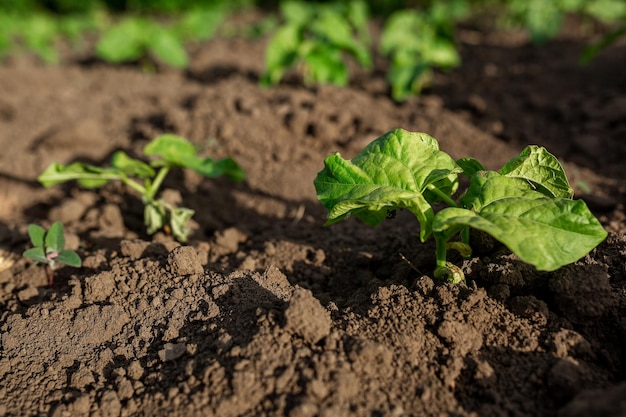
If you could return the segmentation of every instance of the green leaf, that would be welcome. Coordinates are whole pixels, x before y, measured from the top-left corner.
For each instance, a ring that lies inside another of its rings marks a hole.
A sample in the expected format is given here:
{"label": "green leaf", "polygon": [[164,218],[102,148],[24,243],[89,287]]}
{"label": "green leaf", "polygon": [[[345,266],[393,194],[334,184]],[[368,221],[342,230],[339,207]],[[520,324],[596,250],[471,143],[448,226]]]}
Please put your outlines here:
{"label": "green leaf", "polygon": [[306,71],[304,75],[304,81],[306,85],[313,85],[319,83],[328,83],[340,86],[345,86],[348,82],[348,72],[341,55],[341,51],[337,49],[329,47],[320,47],[313,50],[304,57],[304,61],[306,64]]}
{"label": "green leaf", "polygon": [[298,25],[306,25],[315,15],[315,6],[303,1],[282,1],[280,4],[280,10],[286,21]]}
{"label": "green leaf", "polygon": [[423,242],[430,233],[433,210],[423,194],[427,186],[460,171],[452,158],[439,150],[437,141],[426,134],[397,129],[389,132],[372,142],[352,160],[344,160],[337,152],[325,159],[325,167],[318,175],[314,182],[319,200],[328,210],[328,224],[334,223],[347,217],[351,214],[371,225],[379,224],[386,216],[388,210],[404,208],[412,212],[419,220],[421,227],[420,236]]}
{"label": "green leaf", "polygon": [[298,48],[301,41],[301,28],[293,24],[287,24],[276,31],[265,50],[265,71],[262,81],[262,85],[274,85],[279,83],[287,69],[295,65],[298,58]]}
{"label": "green leaf", "polygon": [[146,227],[147,233],[150,235],[163,228],[163,227],[166,222],[166,214],[163,204],[160,200],[158,201],[154,201],[145,205],[144,208],[144,223]]}
{"label": "green leaf", "polygon": [[65,246],[65,242],[63,226],[61,222],[58,221],[54,222],[45,236],[45,245],[46,253],[59,253],[63,250]]}
{"label": "green leaf", "polygon": [[537,198],[519,197],[501,198],[486,206],[479,212],[458,208],[446,208],[436,214],[433,223],[433,233],[447,235],[467,226],[486,232],[504,244],[524,261],[534,265],[538,270],[551,271],[580,259],[606,238],[607,232],[588,209],[584,202],[561,198],[549,198],[535,192]]}
{"label": "green leaf", "polygon": [[44,228],[38,225],[34,224],[30,224],[28,227],[28,233],[32,244],[36,247],[42,247],[43,249],[44,244],[44,240],[46,232]]}
{"label": "green leaf", "polygon": [[60,252],[58,256],[55,260],[55,262],[65,264],[69,266],[76,267],[81,267],[82,262],[79,256],[75,251],[69,250],[65,250]]}
{"label": "green leaf", "polygon": [[193,144],[183,137],[171,134],[163,134],[154,139],[144,147],[144,153],[149,156],[158,156],[168,163],[177,166],[185,166],[185,161],[191,157],[195,157],[197,152]]}
{"label": "green leaf", "polygon": [[194,214],[194,210],[182,207],[173,209],[170,213],[170,223],[172,234],[176,240],[183,243],[186,242],[190,231],[189,224],[190,220]]}
{"label": "green leaf", "polygon": [[99,57],[109,62],[116,63],[134,61],[142,57],[146,51],[146,38],[149,37],[149,26],[145,21],[135,18],[126,18],[106,31],[99,40],[96,46],[96,52]]}
{"label": "green leaf", "polygon": [[[239,181],[245,179],[245,173],[235,161],[231,158],[227,158],[217,161],[210,158],[202,158],[197,156],[196,150],[193,144],[182,137],[170,134],[165,134],[156,138],[144,148],[144,154],[151,156],[160,156],[167,165],[175,167],[183,167],[192,169],[201,174],[208,177],[213,177],[225,175],[234,180]],[[162,164],[158,160],[155,164]]]}
{"label": "green leaf", "polygon": [[152,35],[147,41],[148,48],[159,60],[176,68],[185,68],[188,64],[188,56],[182,43],[169,29],[158,27],[152,31]]}
{"label": "green leaf", "polygon": [[113,167],[126,175],[144,179],[150,178],[154,177],[155,173],[154,169],[149,165],[139,160],[130,157],[123,151],[118,151],[113,154],[111,161]]}
{"label": "green leaf", "polygon": [[481,163],[475,159],[470,157],[466,157],[458,160],[456,162],[463,170],[463,175],[470,178],[477,172],[481,171],[485,171],[485,169]]}
{"label": "green leaf", "polygon": [[82,187],[89,188],[95,188],[103,186],[111,180],[117,180],[121,178],[120,173],[115,169],[105,169],[90,165],[76,162],[69,165],[64,165],[57,163],[52,164],[38,177],[38,181],[45,187],[49,187],[72,180],[77,180]]}
{"label": "green leaf", "polygon": [[187,167],[207,177],[217,177],[223,175],[236,182],[243,181],[246,177],[245,172],[232,158],[228,157],[216,161],[209,158],[200,159],[200,158],[190,162]]}
{"label": "green leaf", "polygon": [[461,200],[464,207],[473,209],[479,212],[484,207],[496,201],[513,197],[525,197],[531,199],[544,197],[544,195],[535,191],[532,185],[526,180],[522,178],[504,176],[494,171],[479,171],[471,177],[469,188]]}
{"label": "green leaf", "polygon": [[29,249],[24,252],[23,251],[23,256],[32,259],[37,262],[48,264],[49,262],[44,251],[44,250],[43,246],[39,246],[34,248]]}
{"label": "green leaf", "polygon": [[571,198],[573,195],[573,190],[568,181],[566,175],[562,166],[555,156],[549,153],[545,148],[534,145],[530,145],[523,150],[518,157],[511,159],[500,171],[501,174],[511,177],[523,178],[533,183],[538,191],[548,196],[554,197]]}

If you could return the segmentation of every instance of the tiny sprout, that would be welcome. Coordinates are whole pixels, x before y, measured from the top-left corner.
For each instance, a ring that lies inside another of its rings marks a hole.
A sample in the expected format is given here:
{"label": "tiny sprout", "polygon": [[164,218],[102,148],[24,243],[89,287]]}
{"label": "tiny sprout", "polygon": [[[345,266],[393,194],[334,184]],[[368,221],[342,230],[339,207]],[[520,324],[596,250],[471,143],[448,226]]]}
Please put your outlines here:
{"label": "tiny sprout", "polygon": [[59,266],[64,264],[69,266],[78,267],[82,265],[80,257],[75,251],[64,249],[65,245],[65,240],[63,226],[58,220],[50,228],[47,233],[41,226],[34,224],[30,224],[28,228],[29,237],[34,247],[25,251],[22,255],[33,260],[37,263],[42,263],[48,265],[49,269],[49,279],[48,284],[52,287],[54,276],[54,272]]}

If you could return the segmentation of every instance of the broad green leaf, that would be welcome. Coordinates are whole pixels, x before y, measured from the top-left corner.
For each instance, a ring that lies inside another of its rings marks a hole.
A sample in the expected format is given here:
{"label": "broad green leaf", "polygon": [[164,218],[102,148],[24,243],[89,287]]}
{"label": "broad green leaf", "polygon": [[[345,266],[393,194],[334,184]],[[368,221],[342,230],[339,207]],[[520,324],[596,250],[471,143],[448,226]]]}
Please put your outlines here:
{"label": "broad green leaf", "polygon": [[65,242],[63,226],[61,222],[58,221],[54,222],[45,236],[45,245],[46,253],[59,253],[63,250],[65,246]]}
{"label": "broad green leaf", "polygon": [[620,19],[626,18],[626,3],[622,0],[596,0],[594,1],[590,1],[585,4],[585,12],[590,15],[606,23],[612,23]]}
{"label": "broad green leaf", "polygon": [[298,50],[301,39],[301,28],[293,24],[288,24],[276,30],[265,51],[265,73],[262,80],[264,85],[273,85],[279,83],[287,69],[293,66],[296,62],[298,58]]}
{"label": "broad green leaf", "polygon": [[145,22],[136,18],[126,18],[106,31],[99,40],[96,46],[96,52],[99,57],[109,62],[116,63],[132,61],[139,59],[146,53],[146,39],[149,35],[149,25]]}
{"label": "broad green leaf", "polygon": [[170,223],[172,234],[176,240],[182,243],[186,242],[190,231],[189,226],[189,222],[194,214],[194,210],[189,209],[184,207],[182,208],[176,208],[170,212]]}
{"label": "broad green leaf", "polygon": [[155,27],[152,32],[151,36],[147,40],[147,45],[150,51],[161,61],[176,68],[185,68],[188,64],[189,59],[185,49],[181,41],[174,35],[172,31],[162,27]]}
{"label": "broad green leaf", "polygon": [[143,179],[151,178],[154,177],[155,173],[154,169],[149,165],[139,160],[130,157],[123,151],[118,151],[113,154],[111,161],[112,166],[126,175]]}
{"label": "broad green leaf", "polygon": [[303,1],[282,1],[280,4],[280,10],[282,15],[288,22],[299,25],[305,25],[313,19],[315,15],[315,6]]}
{"label": "broad green leaf", "polygon": [[433,232],[446,235],[456,228],[467,226],[486,232],[504,244],[524,261],[533,265],[539,270],[550,271],[579,260],[606,238],[607,232],[588,209],[584,202],[561,198],[549,198],[541,195],[539,198],[513,197],[506,199],[500,199],[486,206],[479,212],[458,208],[446,208],[436,214],[433,224]]}
{"label": "broad green leaf", "polygon": [[392,87],[392,98],[396,101],[401,101],[405,99],[410,95],[419,93],[427,82],[431,71],[428,65],[424,63],[410,63],[406,65],[399,63],[394,59],[390,69],[387,74],[387,78]]}
{"label": "broad green leaf", "polygon": [[24,253],[23,251],[23,256],[32,259],[37,262],[45,263],[49,263],[49,260],[47,258],[43,247],[37,247],[26,250]]}
{"label": "broad green leaf", "polygon": [[236,182],[243,181],[246,177],[245,171],[231,158],[227,157],[216,161],[209,158],[203,158],[205,159],[198,158],[188,162],[187,167],[207,177],[217,177],[223,175]]}
{"label": "broad green leaf", "polygon": [[328,83],[340,86],[345,86],[348,82],[348,72],[342,58],[340,50],[330,47],[321,47],[313,50],[304,57],[304,61],[306,64],[306,71],[304,74],[304,81],[305,85],[313,85],[319,83]]}
{"label": "broad green leaf", "polygon": [[348,21],[343,16],[333,11],[329,10],[321,13],[319,17],[311,22],[308,27],[312,30],[323,43],[331,45],[335,48],[346,51],[354,56],[359,58],[360,63],[369,66],[371,59],[367,56],[369,55],[360,43],[355,39]]}
{"label": "broad green leaf", "polygon": [[463,170],[463,175],[470,178],[477,172],[481,171],[485,171],[485,169],[481,163],[474,158],[466,157],[467,158],[462,158],[456,161],[457,165],[459,165]]}
{"label": "broad green leaf", "polygon": [[154,139],[144,147],[144,153],[149,156],[158,156],[167,162],[179,166],[185,166],[184,161],[190,158],[196,156],[196,149],[193,144],[184,138],[173,134],[163,134]]}
{"label": "broad green leaf", "polygon": [[420,236],[423,242],[430,233],[433,210],[423,194],[427,186],[443,179],[461,170],[449,156],[439,150],[437,141],[427,134],[395,129],[375,140],[352,160],[344,160],[337,152],[325,159],[325,167],[318,175],[314,182],[319,200],[328,210],[328,224],[334,223],[347,217],[351,214],[371,225],[379,224],[385,217],[388,210],[404,208],[412,212],[419,220],[421,227]]}
{"label": "broad green leaf", "polygon": [[549,153],[545,148],[534,145],[530,145],[523,150],[518,157],[513,158],[503,166],[499,173],[508,176],[522,178],[532,182],[539,192],[551,197],[571,198],[573,195],[573,190],[568,181],[566,175],[562,166],[555,156]]}
{"label": "broad green leaf", "polygon": [[86,188],[95,188],[103,186],[111,180],[118,180],[122,177],[116,169],[105,169],[90,165],[76,162],[69,165],[64,165],[57,163],[52,164],[38,177],[38,181],[45,187],[50,187],[65,182],[74,180],[78,181],[80,185]]}
{"label": "broad green leaf", "polygon": [[356,30],[359,38],[367,45],[371,43],[371,39],[368,26],[369,24],[369,15],[368,6],[365,1],[351,1],[347,4],[347,8],[346,16]]}
{"label": "broad green leaf", "polygon": [[470,184],[467,191],[461,200],[464,207],[479,211],[484,207],[496,201],[513,197],[523,197],[532,199],[544,197],[544,194],[535,191],[532,185],[526,180],[522,178],[505,176],[493,171],[479,171],[471,177]]}
{"label": "broad green leaf", "polygon": [[61,251],[55,260],[57,263],[62,263],[74,267],[81,267],[82,263],[80,258],[77,253],[71,250],[65,250]]}
{"label": "broad green leaf", "polygon": [[381,36],[380,47],[381,52],[386,55],[392,54],[397,50],[405,50],[413,47],[415,41],[417,29],[427,24],[422,14],[415,10],[406,9],[394,12],[387,20]]}
{"label": "broad green leaf", "polygon": [[42,247],[43,249],[44,244],[44,240],[46,232],[44,228],[38,225],[34,224],[30,224],[28,227],[28,233],[32,244],[36,247]]}
{"label": "broad green leaf", "polygon": [[[144,154],[151,156],[160,156],[169,166],[184,167],[194,170],[207,177],[213,177],[225,175],[231,179],[238,181],[245,179],[245,173],[235,161],[231,158],[227,158],[217,161],[210,158],[202,158],[197,156],[195,147],[192,143],[181,137],[170,134],[165,134],[156,138],[144,148]],[[155,161],[156,166],[162,163]]]}
{"label": "broad green leaf", "polygon": [[454,43],[446,39],[436,38],[432,42],[425,45],[421,52],[422,59],[431,65],[446,69],[458,66],[462,61]]}

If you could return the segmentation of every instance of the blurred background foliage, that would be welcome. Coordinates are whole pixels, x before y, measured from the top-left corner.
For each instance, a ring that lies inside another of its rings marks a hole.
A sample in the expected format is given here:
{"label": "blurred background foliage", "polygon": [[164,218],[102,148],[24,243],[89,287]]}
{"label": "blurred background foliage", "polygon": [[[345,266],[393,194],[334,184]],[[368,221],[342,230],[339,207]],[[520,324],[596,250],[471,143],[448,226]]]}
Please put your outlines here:
{"label": "blurred background foliage", "polygon": [[[32,52],[46,64],[59,63],[59,41],[77,49],[86,47],[85,38],[92,39],[93,52],[98,59],[114,64],[123,62],[156,63],[182,68],[189,64],[186,48],[189,42],[206,40],[215,35],[231,13],[254,9],[263,10],[263,21],[243,31],[223,29],[220,33],[227,36],[258,36],[272,34],[266,52],[266,72],[260,76],[264,85],[278,84],[288,72],[298,72],[307,85],[318,83],[348,84],[349,78],[347,60],[352,59],[363,68],[371,70],[374,54],[388,61],[387,79],[390,84],[392,97],[398,101],[419,92],[428,82],[434,69],[446,70],[461,64],[455,41],[455,30],[460,22],[487,20],[500,29],[524,29],[529,35],[529,40],[539,45],[560,34],[567,16],[574,16],[589,28],[602,28],[603,37],[598,37],[583,54],[582,61],[589,61],[604,48],[626,34],[626,0],[320,0],[316,2],[284,0],[0,0],[0,61],[9,56]],[[371,39],[367,22],[374,20],[380,24],[379,39]]]}

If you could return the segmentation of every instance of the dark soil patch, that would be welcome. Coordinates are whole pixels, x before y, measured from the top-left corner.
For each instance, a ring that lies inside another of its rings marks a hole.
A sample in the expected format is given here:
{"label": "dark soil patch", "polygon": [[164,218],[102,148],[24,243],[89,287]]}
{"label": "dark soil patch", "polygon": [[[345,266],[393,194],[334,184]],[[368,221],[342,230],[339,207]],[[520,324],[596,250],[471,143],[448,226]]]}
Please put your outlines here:
{"label": "dark soil patch", "polygon": [[[101,64],[42,67],[24,59],[0,68],[0,256],[0,415],[187,416],[375,416],[472,415],[543,416],[624,415],[624,357],[626,294],[625,184],[626,74],[622,70],[626,49],[615,45],[586,68],[575,64],[585,42],[569,36],[537,48],[510,35],[461,32],[464,66],[449,74],[438,74],[435,85],[418,98],[394,105],[379,75],[360,74],[351,88],[319,87],[309,90],[292,83],[265,90],[256,85],[262,69],[264,41],[218,39],[197,47],[188,72],[166,70],[150,76],[132,67],[111,67]],[[367,142],[395,127],[430,133],[454,157],[473,156],[496,169],[530,143],[546,146],[564,161],[572,183],[610,232],[609,238],[583,260],[552,273],[539,273],[499,247],[487,244],[478,249],[481,256],[464,264],[470,287],[437,284],[431,279],[433,247],[418,244],[417,221],[405,212],[375,229],[351,220],[324,229],[325,212],[314,196],[313,179],[330,151],[352,158]],[[180,172],[168,179],[166,193],[197,211],[190,245],[180,246],[162,233],[150,238],[143,232],[141,202],[116,184],[91,192],[70,185],[44,190],[35,179],[49,163],[81,160],[104,164],[117,148],[136,155],[151,138],[167,131],[186,137],[215,157],[232,156],[248,171],[249,179],[241,185]],[[69,246],[82,253],[84,268],[59,270],[53,287],[48,289],[45,271],[18,256],[27,246],[27,223],[49,224],[57,219],[66,225]]]}

